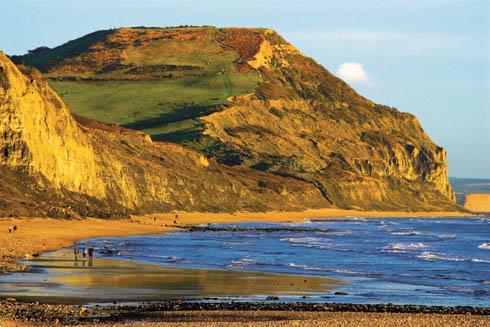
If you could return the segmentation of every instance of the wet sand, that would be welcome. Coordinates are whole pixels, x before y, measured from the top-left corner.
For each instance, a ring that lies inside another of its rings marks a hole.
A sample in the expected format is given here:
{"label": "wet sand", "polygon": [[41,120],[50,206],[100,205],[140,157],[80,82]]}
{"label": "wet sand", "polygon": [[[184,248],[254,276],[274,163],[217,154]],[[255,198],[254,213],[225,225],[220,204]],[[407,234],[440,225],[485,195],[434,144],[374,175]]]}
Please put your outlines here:
{"label": "wet sand", "polygon": [[[85,219],[75,220],[67,220],[43,218],[0,218],[0,272],[18,271],[23,267],[13,261],[44,252],[54,250],[69,246],[77,241],[88,238],[110,236],[118,236],[158,233],[169,229],[158,223],[151,224],[141,223],[139,221],[121,220]],[[11,226],[16,226],[17,230],[10,233],[8,231]]]}
{"label": "wet sand", "polygon": [[283,296],[294,297],[299,300],[303,297],[330,292],[338,281],[326,278],[308,276],[239,271],[177,268],[138,263],[95,256],[92,260],[75,260],[72,251],[62,250],[44,255],[28,263],[33,266],[31,272],[0,276],[0,298],[12,297],[22,301],[38,301],[44,303],[57,303],[74,304],[126,302],[159,301],[175,299],[212,299],[223,298],[260,299],[264,300],[267,296]]}

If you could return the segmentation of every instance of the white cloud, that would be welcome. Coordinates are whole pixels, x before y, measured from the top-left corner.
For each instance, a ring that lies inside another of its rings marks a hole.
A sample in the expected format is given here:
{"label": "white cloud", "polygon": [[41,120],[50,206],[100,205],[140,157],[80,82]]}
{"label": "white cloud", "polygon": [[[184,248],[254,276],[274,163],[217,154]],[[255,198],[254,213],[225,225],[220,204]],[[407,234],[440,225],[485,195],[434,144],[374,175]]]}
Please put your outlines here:
{"label": "white cloud", "polygon": [[341,64],[336,71],[336,75],[340,78],[346,82],[350,84],[356,84],[360,85],[371,86],[371,81],[369,76],[361,63],[350,62],[346,62]]}

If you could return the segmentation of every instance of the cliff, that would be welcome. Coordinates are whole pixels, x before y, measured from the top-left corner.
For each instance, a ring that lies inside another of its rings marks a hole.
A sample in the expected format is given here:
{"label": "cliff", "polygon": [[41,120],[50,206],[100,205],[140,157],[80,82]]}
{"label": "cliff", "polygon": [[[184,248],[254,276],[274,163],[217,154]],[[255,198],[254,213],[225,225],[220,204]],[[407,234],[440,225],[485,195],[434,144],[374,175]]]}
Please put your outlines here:
{"label": "cliff", "polygon": [[464,208],[470,211],[475,212],[486,212],[486,213],[490,212],[490,194],[467,194],[466,196],[465,194],[465,199]]}
{"label": "cliff", "polygon": [[[74,112],[82,116],[141,130],[151,135],[153,147],[165,146],[156,141],[173,142],[200,153],[222,164],[221,169],[241,169],[248,174],[293,181],[314,195],[310,204],[369,210],[455,210],[454,194],[448,181],[445,150],[432,142],[414,116],[373,102],[363,97],[312,59],[307,57],[272,30],[258,29],[196,27],[192,28],[128,28],[96,32],[52,49],[41,49],[24,56],[14,58],[16,62],[38,67]],[[107,195],[108,190],[98,185],[97,179],[86,177],[86,194],[99,198]],[[84,155],[80,165],[84,165],[98,176],[97,169],[103,169],[100,163],[93,166],[90,156]],[[81,140],[84,151],[104,152],[92,143]],[[130,198],[138,197],[131,183],[123,188],[134,193]],[[140,201],[131,202],[122,202],[127,207],[137,207]],[[173,169],[179,169],[183,164],[177,163]]]}
{"label": "cliff", "polygon": [[326,206],[325,202],[319,191],[311,185],[291,179],[255,171],[246,167],[228,167],[207,159],[201,154],[174,144],[161,142],[155,143],[143,133],[81,118],[74,119],[62,101],[45,82],[26,77],[3,53],[0,53],[0,151],[0,168],[2,172],[0,183],[0,214],[4,215],[95,216],[107,217],[137,212],[168,211],[174,209],[194,211],[234,211],[239,210],[258,211],[287,209],[294,210]]}

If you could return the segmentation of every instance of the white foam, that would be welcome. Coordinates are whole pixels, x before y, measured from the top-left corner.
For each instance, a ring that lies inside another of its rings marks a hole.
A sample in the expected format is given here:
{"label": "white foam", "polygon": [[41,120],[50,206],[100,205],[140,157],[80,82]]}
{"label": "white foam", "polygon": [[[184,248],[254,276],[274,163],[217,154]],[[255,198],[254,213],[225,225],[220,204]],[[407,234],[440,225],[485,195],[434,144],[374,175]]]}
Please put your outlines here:
{"label": "white foam", "polygon": [[396,252],[404,252],[408,250],[413,250],[427,247],[426,245],[420,242],[416,242],[418,243],[398,243],[388,244],[387,246],[383,247],[383,250],[386,250]]}
{"label": "white foam", "polygon": [[305,219],[305,220],[297,222],[289,222],[283,223],[280,225],[285,226],[293,227],[307,225],[314,223],[309,219]]}
{"label": "white foam", "polygon": [[490,242],[486,242],[488,243],[483,243],[478,246],[478,248],[483,249],[490,250]]}
{"label": "white foam", "polygon": [[334,272],[342,274],[353,275],[361,275],[362,273],[357,271],[353,271],[341,268],[337,269],[333,269],[325,268],[310,266],[299,264],[289,263],[288,266],[295,268],[299,268],[304,270],[317,271]]}
{"label": "white foam", "polygon": [[319,242],[321,239],[313,237],[303,237],[299,238],[283,238],[279,240],[282,241],[286,241],[294,243],[312,243]]}
{"label": "white foam", "polygon": [[309,237],[301,237],[299,238],[284,238],[279,240],[281,241],[285,241],[300,245],[301,246],[308,247],[312,248],[311,247],[323,249],[327,249],[332,247],[334,245],[331,243],[329,243],[330,239],[321,238]]}
{"label": "white foam", "polygon": [[329,269],[323,268],[310,266],[299,264],[289,263],[288,266],[295,268],[299,268],[305,270],[326,271],[332,271]]}
{"label": "white foam", "polygon": [[452,257],[445,254],[432,252],[428,251],[425,251],[420,254],[416,257],[429,261],[441,260],[450,261],[467,261],[467,259],[460,257]]}
{"label": "white foam", "polygon": [[440,238],[441,239],[455,239],[457,237],[456,234],[444,233],[439,234],[435,233],[437,234],[432,234]]}
{"label": "white foam", "polygon": [[454,239],[458,236],[456,234],[446,233],[438,233],[422,232],[414,230],[403,231],[399,231],[401,230],[390,233],[393,235],[403,235],[412,236],[416,235],[423,236],[435,236],[439,238],[440,239]]}
{"label": "white foam", "polygon": [[352,231],[350,230],[331,230],[333,231],[325,232],[319,232],[318,234],[335,235],[345,235],[352,234]]}
{"label": "white foam", "polygon": [[246,266],[250,265],[256,262],[256,260],[246,257],[247,258],[243,258],[236,260],[232,260],[230,264],[226,267],[233,268],[242,268]]}
{"label": "white foam", "polygon": [[477,258],[472,258],[471,260],[472,262],[483,263],[490,263],[490,261],[488,260],[481,259]]}

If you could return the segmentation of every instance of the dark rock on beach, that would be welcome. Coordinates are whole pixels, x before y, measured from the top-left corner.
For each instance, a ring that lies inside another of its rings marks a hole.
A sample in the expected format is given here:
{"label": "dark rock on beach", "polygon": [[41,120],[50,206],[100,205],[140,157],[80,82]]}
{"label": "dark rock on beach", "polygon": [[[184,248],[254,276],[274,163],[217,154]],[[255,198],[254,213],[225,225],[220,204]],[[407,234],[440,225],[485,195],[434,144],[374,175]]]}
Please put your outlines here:
{"label": "dark rock on beach", "polygon": [[192,225],[188,226],[174,226],[190,232],[262,232],[266,233],[281,232],[316,232],[320,233],[339,232],[338,230],[327,229],[323,228],[312,228],[290,227],[255,227],[235,226],[231,225],[225,226],[197,226]]}
{"label": "dark rock on beach", "polygon": [[291,303],[277,302],[278,297],[270,296],[267,302],[202,302],[194,301],[190,302],[178,301],[157,302],[128,305],[111,305],[107,306],[89,305],[85,306],[77,305],[27,303],[9,300],[0,300],[0,318],[26,322],[48,322],[66,324],[91,323],[105,321],[124,321],[128,319],[144,319],[150,317],[157,317],[165,312],[177,311],[181,312],[196,311],[277,311],[300,312],[353,312],[376,313],[400,313],[468,315],[490,315],[490,307],[482,307],[456,306],[455,307],[410,305],[378,304],[351,304],[329,303],[311,303],[297,302]]}

